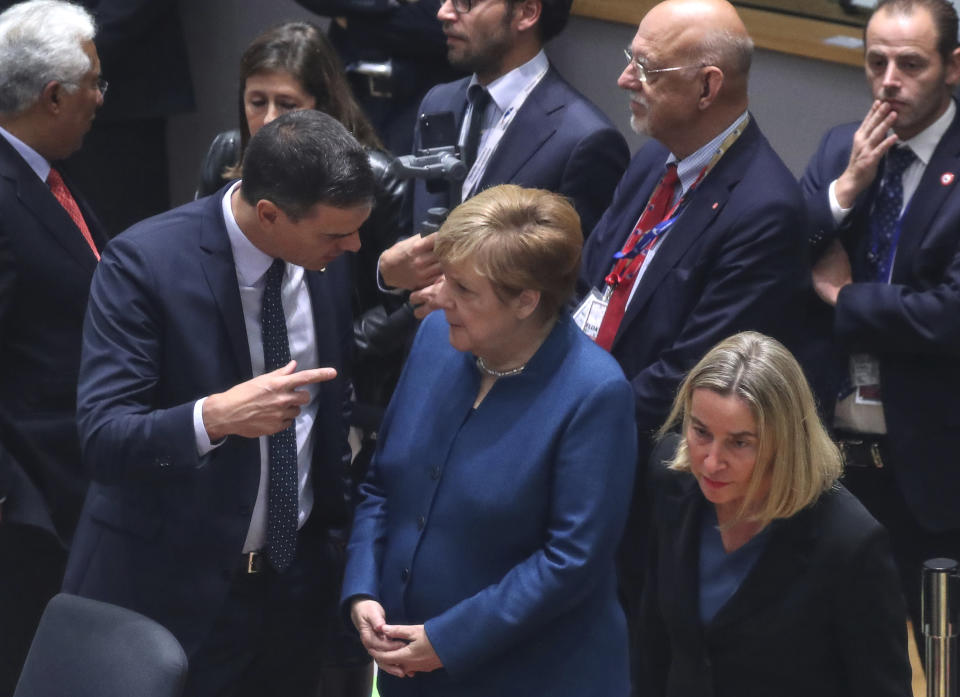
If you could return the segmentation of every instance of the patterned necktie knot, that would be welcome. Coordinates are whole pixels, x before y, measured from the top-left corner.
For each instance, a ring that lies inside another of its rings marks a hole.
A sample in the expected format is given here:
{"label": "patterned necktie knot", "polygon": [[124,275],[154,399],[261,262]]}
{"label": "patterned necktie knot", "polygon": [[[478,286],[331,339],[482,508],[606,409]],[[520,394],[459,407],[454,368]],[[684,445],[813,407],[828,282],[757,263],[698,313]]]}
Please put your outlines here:
{"label": "patterned necktie knot", "polygon": [[888,153],[885,166],[884,179],[895,177],[901,178],[904,172],[914,161],[916,157],[912,150],[907,146],[893,147]]}

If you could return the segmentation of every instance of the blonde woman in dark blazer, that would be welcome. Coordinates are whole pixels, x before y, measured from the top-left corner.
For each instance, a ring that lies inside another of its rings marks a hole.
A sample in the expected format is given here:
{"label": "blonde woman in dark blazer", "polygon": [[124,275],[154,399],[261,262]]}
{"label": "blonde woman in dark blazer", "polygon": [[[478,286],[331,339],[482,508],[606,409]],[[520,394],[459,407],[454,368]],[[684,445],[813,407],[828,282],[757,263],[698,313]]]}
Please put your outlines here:
{"label": "blonde woman in dark blazer", "polygon": [[903,602],[885,531],[837,481],[841,474],[841,457],[819,421],[810,389],[795,359],[779,342],[758,333],[745,332],[719,343],[696,365],[683,382],[661,435],[681,425],[681,436],[666,436],[652,457],[654,529],[640,631],[641,661],[635,690],[642,695],[741,697],[841,696],[908,697],[911,693]]}

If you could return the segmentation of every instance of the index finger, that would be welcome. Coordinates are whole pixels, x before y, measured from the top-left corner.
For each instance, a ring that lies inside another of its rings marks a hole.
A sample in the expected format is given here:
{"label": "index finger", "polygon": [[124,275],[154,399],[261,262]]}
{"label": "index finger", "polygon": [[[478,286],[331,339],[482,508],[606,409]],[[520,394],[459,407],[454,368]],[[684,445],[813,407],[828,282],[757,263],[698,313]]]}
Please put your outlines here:
{"label": "index finger", "polygon": [[287,385],[292,388],[296,388],[310,384],[323,382],[332,380],[337,377],[337,370],[331,367],[321,367],[312,369],[302,370],[287,376],[286,381]]}

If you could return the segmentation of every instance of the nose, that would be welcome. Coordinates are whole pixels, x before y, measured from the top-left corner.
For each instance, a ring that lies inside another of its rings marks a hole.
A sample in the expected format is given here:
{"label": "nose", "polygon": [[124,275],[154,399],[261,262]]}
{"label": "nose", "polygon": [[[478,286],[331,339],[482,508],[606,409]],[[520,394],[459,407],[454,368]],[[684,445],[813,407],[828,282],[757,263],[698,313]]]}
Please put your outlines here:
{"label": "nose", "polygon": [[900,78],[896,63],[896,61],[891,60],[888,63],[884,72],[882,86],[885,91],[889,91],[898,89],[900,85]]}
{"label": "nose", "polygon": [[447,22],[454,21],[458,16],[454,10],[451,0],[444,0],[441,4],[437,12],[437,19],[443,22]]}
{"label": "nose", "polygon": [[264,126],[268,124],[280,116],[283,112],[279,109],[275,103],[270,102],[267,109],[263,122]]}
{"label": "nose", "polygon": [[355,231],[354,233],[348,236],[341,238],[341,247],[342,251],[346,251],[355,252],[359,251],[362,245],[359,233],[359,231]]}
{"label": "nose", "polygon": [[718,439],[714,439],[709,445],[703,460],[703,471],[708,475],[712,475],[722,470],[724,466],[722,459],[721,448],[721,444]]}
{"label": "nose", "polygon": [[621,73],[617,81],[617,85],[622,89],[633,91],[639,91],[641,83],[635,76],[635,72],[630,64],[628,63]]}

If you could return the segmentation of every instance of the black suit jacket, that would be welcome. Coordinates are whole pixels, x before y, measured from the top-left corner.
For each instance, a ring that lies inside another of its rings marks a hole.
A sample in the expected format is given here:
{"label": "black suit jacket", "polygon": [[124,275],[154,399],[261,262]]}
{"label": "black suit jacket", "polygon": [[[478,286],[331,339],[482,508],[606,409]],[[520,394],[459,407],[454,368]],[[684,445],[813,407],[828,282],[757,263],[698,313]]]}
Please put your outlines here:
{"label": "black suit jacket", "polygon": [[[856,282],[841,290],[835,310],[818,301],[813,333],[818,341],[813,357],[804,363],[813,368],[822,404],[830,416],[850,352],[870,352],[878,357],[889,445],[895,456],[895,475],[911,512],[930,530],[960,529],[960,470],[957,466],[960,449],[960,412],[957,408],[960,380],[957,360],[960,355],[960,187],[960,116],[959,112],[936,148],[904,216],[890,283]],[[847,124],[828,131],[801,182],[814,223],[812,242],[820,248],[833,239],[840,239],[849,255],[856,280],[868,278],[865,268],[869,241],[868,220],[874,193],[883,174],[879,173],[872,188],[861,195],[847,218],[837,227],[829,210],[828,187],[845,169],[857,124]]]}
{"label": "black suit jacket", "polygon": [[885,530],[867,512],[857,500],[839,484],[810,507],[788,519],[772,522],[764,551],[737,591],[705,626],[699,616],[699,554],[701,518],[706,502],[693,475],[667,470],[662,462],[672,456],[677,439],[675,435],[657,449],[651,461],[653,502],[653,542],[638,631],[643,661],[636,690],[638,695],[681,697],[835,697],[909,697],[912,693],[906,646],[905,609]]}
{"label": "black suit jacket", "polygon": [[[248,530],[260,478],[259,439],[233,436],[202,459],[197,453],[192,416],[194,401],[253,377],[233,255],[222,216],[222,191],[142,222],[112,241],[95,275],[84,331],[84,346],[78,393],[78,420],[85,462],[93,478],[68,564],[63,590],[132,608],[168,626],[191,656],[205,637],[229,589]],[[315,498],[311,520],[329,528],[347,525],[349,517],[346,482],[346,433],[344,409],[351,338],[348,260],[339,258],[323,272],[306,272],[314,319],[318,365],[337,367],[338,379],[319,385],[312,468]]]}
{"label": "black suit jacket", "polygon": [[[77,376],[79,368],[82,324],[90,283],[98,261],[76,225],[43,182],[4,138],[0,138],[0,450],[7,450],[0,458],[0,496],[7,495],[2,512],[6,521],[38,526],[58,536],[65,545],[71,539],[86,488],[77,441],[75,411]],[[98,248],[105,246],[106,239],[95,216],[72,185],[68,182]]]}
{"label": "black suit jacket", "polygon": [[[569,197],[580,216],[584,237],[588,234],[610,202],[615,187],[629,160],[629,150],[623,137],[601,111],[568,83],[551,66],[542,80],[531,92],[508,127],[477,185],[477,191],[505,183],[554,191]],[[420,114],[453,111],[460,129],[467,104],[467,89],[470,79],[466,78],[459,81],[438,85],[428,92],[420,106]],[[419,226],[430,207],[451,207],[448,192],[429,194],[424,182],[419,180],[413,185],[412,226]],[[421,148],[419,125],[414,137],[414,150]]]}

